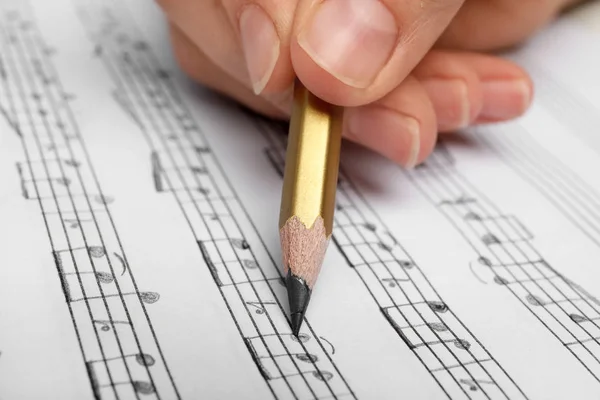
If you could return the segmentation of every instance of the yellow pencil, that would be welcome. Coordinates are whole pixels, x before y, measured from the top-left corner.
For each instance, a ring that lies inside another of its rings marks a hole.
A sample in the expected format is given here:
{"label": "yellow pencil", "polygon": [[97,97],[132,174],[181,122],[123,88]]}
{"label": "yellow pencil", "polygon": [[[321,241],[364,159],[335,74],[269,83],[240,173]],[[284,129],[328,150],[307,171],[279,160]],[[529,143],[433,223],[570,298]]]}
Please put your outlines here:
{"label": "yellow pencil", "polygon": [[304,318],[313,288],[319,274],[332,232],[341,145],[342,123],[342,109],[322,101],[312,94],[297,79],[294,90],[294,100],[288,140],[279,226],[291,318],[292,331],[297,336]]}

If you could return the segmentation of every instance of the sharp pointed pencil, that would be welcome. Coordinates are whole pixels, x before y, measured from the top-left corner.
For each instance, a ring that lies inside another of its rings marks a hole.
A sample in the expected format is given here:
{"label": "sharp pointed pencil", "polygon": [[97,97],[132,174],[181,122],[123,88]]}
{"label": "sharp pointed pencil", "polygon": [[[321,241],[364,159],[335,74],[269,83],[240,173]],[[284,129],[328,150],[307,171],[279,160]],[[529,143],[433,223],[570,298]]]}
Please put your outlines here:
{"label": "sharp pointed pencil", "polygon": [[305,316],[313,289],[319,275],[332,232],[342,135],[342,108],[324,102],[311,93],[297,79],[294,89],[294,98],[288,138],[279,225],[280,236],[289,302],[292,332],[297,336]]}

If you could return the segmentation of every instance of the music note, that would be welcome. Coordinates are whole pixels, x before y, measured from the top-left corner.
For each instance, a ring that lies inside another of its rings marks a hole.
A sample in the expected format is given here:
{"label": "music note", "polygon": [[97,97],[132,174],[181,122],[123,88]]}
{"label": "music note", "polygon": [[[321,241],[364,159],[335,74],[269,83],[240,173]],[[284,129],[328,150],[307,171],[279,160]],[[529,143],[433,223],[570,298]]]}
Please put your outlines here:
{"label": "music note", "polygon": [[435,322],[433,323],[427,323],[427,324],[429,327],[431,329],[438,332],[444,332],[448,330],[447,326],[446,325],[442,323]]}
{"label": "music note", "polygon": [[[102,359],[99,359],[88,361],[88,364],[102,363],[106,363],[107,361],[122,360],[129,358],[134,358],[137,363],[142,366],[146,366],[148,367],[152,366],[156,363],[155,359],[151,355],[143,353],[134,353],[136,354],[131,354]],[[110,329],[106,329],[101,329],[106,331]],[[116,320],[112,322],[117,322]]]}
{"label": "music note", "polygon": [[133,47],[135,50],[144,51],[148,49],[148,45],[146,42],[142,41],[138,41],[133,44]]}
{"label": "music note", "polygon": [[99,283],[108,284],[113,283],[114,279],[113,275],[107,272],[99,272],[87,271],[85,272],[74,272],[64,273],[64,275],[76,275],[93,274],[95,275],[97,280]]}
{"label": "music note", "polygon": [[489,233],[487,234],[486,234],[481,237],[482,242],[486,245],[498,244],[502,243],[500,241],[495,235]]}
{"label": "music note", "polygon": [[462,339],[452,339],[448,340],[443,340],[421,343],[411,346],[414,348],[416,348],[424,346],[429,346],[437,344],[446,343],[451,343],[457,348],[461,350],[467,350],[471,347],[470,343],[466,340]]}
{"label": "music note", "polygon": [[402,282],[409,281],[409,279],[407,278],[385,278],[380,280],[383,282],[389,283],[388,284],[390,288],[392,288],[398,286],[399,286],[398,282]]}
{"label": "music note", "polygon": [[591,322],[596,320],[600,320],[600,317],[592,318],[589,317],[576,314],[571,314],[568,316],[572,319],[571,320],[579,324],[586,322]]}
{"label": "music note", "polygon": [[87,250],[88,254],[93,258],[100,258],[106,255],[106,252],[103,246],[92,246],[84,247],[86,246],[82,247],[79,247],[71,249],[61,250],[57,251],[57,253],[72,252],[74,252],[80,250]]}
{"label": "music note", "polygon": [[198,190],[197,191],[206,196],[210,194],[210,190],[206,188],[200,187],[196,189]]}
{"label": "music note", "polygon": [[246,304],[256,308],[255,313],[258,314],[263,314],[267,311],[266,310],[263,306],[264,305],[274,305],[277,303],[273,302],[246,302]]}
{"label": "music note", "polygon": [[246,250],[250,248],[250,247],[246,240],[244,239],[231,239],[232,244],[239,249],[244,250]]}
{"label": "music note", "polygon": [[45,47],[44,47],[43,51],[46,56],[51,56],[55,55],[57,51],[56,48],[51,47],[47,46]]}
{"label": "music note", "polygon": [[378,245],[381,249],[385,251],[390,252],[392,251],[392,247],[389,245],[382,242],[379,242]]}
{"label": "music note", "polygon": [[70,179],[65,177],[63,177],[55,179],[57,183],[66,187],[70,185],[71,184],[71,180]]}
{"label": "music note", "polygon": [[103,195],[96,195],[94,198],[94,199],[97,203],[107,205],[115,201],[114,200],[112,197]]}
{"label": "music note", "polygon": [[168,79],[170,76],[168,71],[159,69],[159,70],[156,71],[156,75],[161,79]]}
{"label": "music note", "polygon": [[376,226],[373,224],[368,222],[362,225],[368,230],[374,232],[376,231]]}
{"label": "music note", "polygon": [[100,296],[94,296],[84,297],[76,299],[69,299],[70,302],[89,301],[87,300],[105,299],[115,297],[129,296],[134,295],[139,295],[142,302],[147,304],[151,304],[155,303],[160,299],[160,295],[155,292],[129,292],[127,293],[119,294],[115,294]]}
{"label": "music note", "polygon": [[137,363],[143,366],[152,366],[155,364],[155,360],[151,355],[142,353],[140,353],[135,355],[135,359]]}
{"label": "music note", "polygon": [[78,219],[80,220],[74,219],[63,219],[64,222],[68,224],[70,228],[75,229],[81,227],[81,222],[91,222],[91,220],[89,219]]}
{"label": "music note", "polygon": [[546,304],[540,297],[532,294],[529,294],[526,296],[526,300],[533,306],[545,306]]}
{"label": "music note", "polygon": [[191,167],[191,171],[194,173],[199,175],[204,174],[208,174],[208,170],[204,167],[203,167],[193,166],[195,167]]}
{"label": "music note", "polygon": [[152,394],[155,392],[154,388],[151,383],[143,381],[133,381],[129,382],[116,382],[112,384],[101,385],[103,386],[101,387],[107,387],[119,385],[127,385],[131,384],[135,391],[138,393],[146,395]]}
{"label": "music note", "polygon": [[130,323],[126,321],[108,320],[94,320],[93,323],[100,324],[101,326],[101,330],[105,332],[110,331],[110,325],[113,324],[121,324],[130,325]]}
{"label": "music note", "polygon": [[479,257],[477,260],[480,264],[486,266],[491,267],[493,265],[490,259],[489,259],[485,257]]}
{"label": "music note", "polygon": [[481,221],[482,219],[482,217],[478,214],[474,212],[468,212],[464,217],[465,220],[472,220]]}
{"label": "music note", "polygon": [[487,384],[494,384],[494,382],[490,381],[478,380],[466,379],[462,379],[458,382],[467,386],[468,386],[469,390],[473,391],[477,391],[480,387],[480,383]]}
{"label": "music note", "polygon": [[313,371],[312,374],[316,379],[323,381],[328,381],[333,378],[333,374],[327,371]]}
{"label": "music note", "polygon": [[292,340],[298,342],[305,343],[309,341],[310,340],[310,336],[309,335],[304,333],[301,333],[297,336],[290,334]]}
{"label": "music note", "polygon": [[496,284],[501,285],[505,285],[509,284],[509,281],[506,279],[500,276],[496,275],[493,279]]}
{"label": "music note", "polygon": [[62,96],[63,100],[67,102],[74,100],[77,97],[73,94],[69,93],[63,93]]}
{"label": "music note", "polygon": [[[197,153],[209,153],[211,152],[210,148],[206,147],[195,146],[194,149]],[[190,121],[193,125],[193,121],[188,120],[189,123]]]}
{"label": "music note", "polygon": [[295,357],[301,361],[309,363],[314,363],[318,361],[318,357],[315,355],[307,353],[299,353],[295,354]]}
{"label": "music note", "polygon": [[[152,304],[156,302],[160,299],[160,295],[158,293],[154,292],[140,292],[140,297],[143,302],[148,304]],[[132,293],[130,294],[134,294],[136,293]]]}
{"label": "music note", "polygon": [[429,301],[428,303],[427,301],[428,306],[435,312],[439,313],[443,313],[447,312],[449,308],[448,307],[445,303],[436,301]]}

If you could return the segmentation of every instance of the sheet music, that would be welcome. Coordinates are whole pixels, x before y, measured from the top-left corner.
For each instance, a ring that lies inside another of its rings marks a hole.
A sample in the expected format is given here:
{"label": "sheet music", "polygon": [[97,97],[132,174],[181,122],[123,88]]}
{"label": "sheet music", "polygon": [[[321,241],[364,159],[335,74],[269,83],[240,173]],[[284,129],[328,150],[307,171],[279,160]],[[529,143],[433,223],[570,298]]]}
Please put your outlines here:
{"label": "sheet music", "polygon": [[512,56],[533,73],[538,96],[530,112],[515,122],[475,128],[457,137],[443,137],[430,160],[410,172],[349,143],[344,146],[332,242],[299,338],[290,333],[277,226],[287,126],[263,119],[186,80],[172,59],[162,18],[155,5],[142,0],[0,0],[0,235],[2,254],[0,273],[0,399],[401,399],[597,399],[600,395],[600,225],[600,79],[600,53],[590,51],[600,40],[600,10],[595,3],[557,22]]}

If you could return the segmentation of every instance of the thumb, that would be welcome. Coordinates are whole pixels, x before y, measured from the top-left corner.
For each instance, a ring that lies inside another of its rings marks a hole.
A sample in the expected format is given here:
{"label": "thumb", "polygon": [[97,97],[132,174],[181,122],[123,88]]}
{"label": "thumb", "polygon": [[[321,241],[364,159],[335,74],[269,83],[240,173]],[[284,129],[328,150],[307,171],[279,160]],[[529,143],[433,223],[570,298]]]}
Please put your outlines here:
{"label": "thumb", "polygon": [[449,24],[465,0],[299,0],[295,16],[291,47],[291,58],[296,75],[308,89],[326,101],[343,106],[355,106],[367,104],[379,99],[398,86],[421,60]]}

